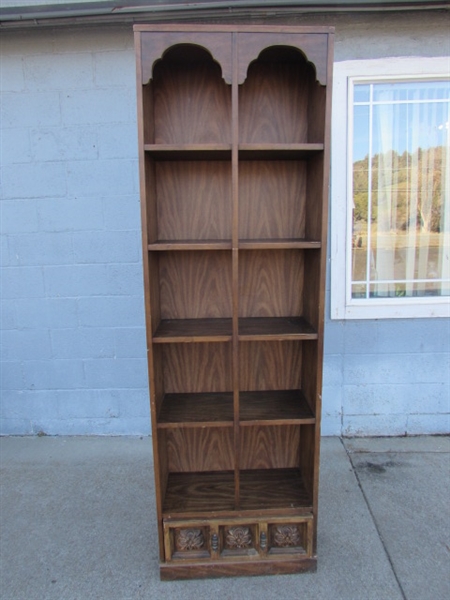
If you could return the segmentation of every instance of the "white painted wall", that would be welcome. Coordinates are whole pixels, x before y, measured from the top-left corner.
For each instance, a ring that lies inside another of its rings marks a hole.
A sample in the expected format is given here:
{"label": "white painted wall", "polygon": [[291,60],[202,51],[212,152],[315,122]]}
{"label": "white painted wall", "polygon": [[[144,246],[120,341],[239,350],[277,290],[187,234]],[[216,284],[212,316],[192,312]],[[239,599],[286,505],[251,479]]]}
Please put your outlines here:
{"label": "white painted wall", "polygon": [[[2,31],[1,56],[2,271],[1,296],[2,335],[1,433],[30,434],[42,431],[51,434],[149,434],[149,420],[141,263],[133,37],[131,27],[90,27]],[[330,321],[328,301],[325,342],[323,432],[327,435],[387,435],[449,432],[449,323],[434,319],[385,321]],[[446,13],[387,13],[376,15],[319,15],[299,18],[299,23],[336,25],[336,61],[375,57],[416,55],[439,56],[449,46]]]}

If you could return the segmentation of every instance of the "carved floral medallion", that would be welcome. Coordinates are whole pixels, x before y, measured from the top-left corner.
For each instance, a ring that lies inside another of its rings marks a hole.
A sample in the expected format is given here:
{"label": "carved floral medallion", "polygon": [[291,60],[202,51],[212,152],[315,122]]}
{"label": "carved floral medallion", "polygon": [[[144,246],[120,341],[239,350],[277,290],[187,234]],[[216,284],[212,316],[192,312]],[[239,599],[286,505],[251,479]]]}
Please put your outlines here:
{"label": "carved floral medallion", "polygon": [[247,527],[233,527],[228,529],[226,533],[226,539],[225,543],[228,548],[237,549],[243,549],[251,547],[252,543],[252,537],[250,529]]}
{"label": "carved floral medallion", "polygon": [[176,529],[175,541],[176,549],[179,551],[190,551],[197,550],[201,549],[204,545],[204,541],[203,532],[201,529]]}
{"label": "carved floral medallion", "polygon": [[274,545],[280,547],[287,547],[300,546],[301,538],[298,526],[294,525],[284,525],[282,526],[277,526],[274,535]]}

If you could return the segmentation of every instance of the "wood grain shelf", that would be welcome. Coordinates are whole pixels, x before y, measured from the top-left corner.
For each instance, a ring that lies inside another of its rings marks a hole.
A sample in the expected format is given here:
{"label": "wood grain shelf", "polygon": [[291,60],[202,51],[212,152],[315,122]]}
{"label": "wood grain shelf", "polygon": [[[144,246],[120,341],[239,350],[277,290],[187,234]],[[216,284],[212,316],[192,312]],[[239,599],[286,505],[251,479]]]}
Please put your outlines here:
{"label": "wood grain shelf", "polygon": [[232,392],[224,392],[222,393],[200,393],[166,394],[163,400],[158,420],[158,428],[186,427],[233,427],[233,396]]}
{"label": "wood grain shelf", "polygon": [[241,239],[239,242],[239,249],[246,250],[259,250],[296,249],[312,250],[321,248],[321,242],[316,240],[309,240],[302,238],[273,238],[271,239]]}
{"label": "wood grain shelf", "polygon": [[300,390],[278,390],[276,391],[240,392],[240,426],[247,427],[260,425],[305,424],[314,424],[315,420],[314,416],[303,394]]}
{"label": "wood grain shelf", "polygon": [[302,317],[248,317],[239,319],[239,341],[262,341],[305,340],[316,340],[318,336],[317,331]]}
{"label": "wood grain shelf", "polygon": [[238,148],[239,154],[239,159],[244,160],[301,160],[308,159],[324,150],[324,145],[320,143],[304,143],[276,144],[240,143]]}
{"label": "wood grain shelf", "polygon": [[157,160],[168,160],[172,161],[181,160],[231,160],[231,144],[144,144],[144,151]]}
{"label": "wood grain shelf", "polygon": [[305,486],[300,468],[284,469],[245,470],[240,472],[240,509],[257,511],[274,509],[301,508],[311,509],[312,499]]}
{"label": "wood grain shelf", "polygon": [[216,319],[206,318],[204,319],[169,319],[161,320],[153,336],[153,342],[157,344],[171,343],[210,342],[229,342],[232,338],[232,319],[228,318]]}
{"label": "wood grain shelf", "polygon": [[148,245],[148,250],[153,252],[162,251],[183,251],[206,250],[227,250],[232,248],[232,244],[231,240],[159,240]]}
{"label": "wood grain shelf", "polygon": [[218,512],[229,512],[235,510],[234,471],[218,471],[216,472],[174,473],[169,474],[163,508],[163,516],[166,517],[180,513],[197,514],[203,515]]}

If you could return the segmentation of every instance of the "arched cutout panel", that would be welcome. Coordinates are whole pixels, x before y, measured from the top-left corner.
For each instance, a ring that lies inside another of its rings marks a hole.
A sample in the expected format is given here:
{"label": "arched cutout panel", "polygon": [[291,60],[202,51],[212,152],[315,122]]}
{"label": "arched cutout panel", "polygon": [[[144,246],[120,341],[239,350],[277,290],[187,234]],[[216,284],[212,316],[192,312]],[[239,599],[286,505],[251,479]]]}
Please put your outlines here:
{"label": "arched cutout panel", "polygon": [[141,49],[142,81],[145,86],[153,76],[153,72],[155,64],[171,47],[182,44],[187,45],[200,46],[220,65],[222,77],[227,84],[231,85],[232,79],[232,56],[231,33],[209,33],[175,32],[165,31],[163,32],[151,32],[151,34],[142,34],[141,41]]}
{"label": "arched cutout panel", "polygon": [[245,82],[239,86],[239,142],[255,144],[278,144],[323,143],[323,124],[325,113],[325,87],[316,82],[316,75],[314,67],[296,47],[275,45],[264,49],[254,61],[249,65]]}
{"label": "arched cutout panel", "polygon": [[231,144],[231,87],[224,82],[219,64],[214,60],[209,52],[199,45],[185,44],[177,44],[164,52],[162,59],[158,60],[154,66],[151,85],[153,89],[154,144]]}
{"label": "arched cutout panel", "polygon": [[[282,34],[283,46],[289,46],[295,48],[305,57],[306,61],[314,65],[317,81],[322,85],[326,85],[327,79],[327,36],[320,34]],[[239,33],[238,40],[238,84],[242,84],[246,79],[249,66],[264,50],[272,46],[280,46],[280,34],[274,33],[257,33],[247,36]]]}

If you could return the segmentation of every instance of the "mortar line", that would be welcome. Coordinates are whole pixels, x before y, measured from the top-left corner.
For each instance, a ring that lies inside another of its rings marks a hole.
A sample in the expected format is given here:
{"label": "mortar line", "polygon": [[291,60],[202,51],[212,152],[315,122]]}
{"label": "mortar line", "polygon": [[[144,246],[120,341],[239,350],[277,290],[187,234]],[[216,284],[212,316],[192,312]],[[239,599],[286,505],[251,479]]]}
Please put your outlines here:
{"label": "mortar line", "polygon": [[362,486],[359,476],[355,467],[352,460],[350,453],[348,452],[342,437],[339,437],[341,443],[346,453],[351,465],[359,488],[361,492],[378,535],[394,576],[397,583],[402,596],[403,600],[408,600],[400,581],[398,577],[390,554],[386,546],[385,542],[377,524],[376,520],[367,497]]}

